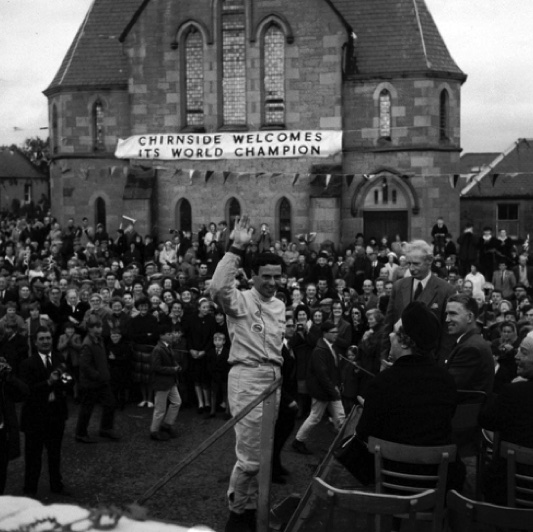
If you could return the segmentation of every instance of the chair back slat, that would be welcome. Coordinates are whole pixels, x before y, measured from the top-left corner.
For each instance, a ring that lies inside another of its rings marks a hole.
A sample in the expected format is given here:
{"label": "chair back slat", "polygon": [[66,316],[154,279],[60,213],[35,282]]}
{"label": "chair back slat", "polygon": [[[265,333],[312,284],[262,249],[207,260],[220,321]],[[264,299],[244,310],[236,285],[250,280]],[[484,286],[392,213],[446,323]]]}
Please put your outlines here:
{"label": "chair back slat", "polygon": [[[405,496],[382,494],[333,487],[320,478],[314,477],[312,485],[313,493],[327,505],[333,512],[337,509],[348,511],[356,517],[367,516],[373,516],[377,517],[368,521],[366,530],[374,532],[388,531],[392,530],[392,517],[399,515],[404,515],[410,528],[414,532],[418,513],[432,510],[436,501],[436,490],[428,490],[415,495]],[[357,531],[362,529],[357,525]]]}
{"label": "chair back slat", "polygon": [[[449,460],[455,460],[457,449],[456,445],[449,445],[428,447],[399,444],[371,437],[368,442],[368,450],[375,455],[376,491],[380,493],[412,493],[424,489],[436,489],[436,502],[434,510],[429,516],[432,521],[432,530],[436,532],[443,529],[445,499]],[[384,460],[398,463],[400,471],[395,471],[389,463],[385,467]],[[420,466],[436,466],[433,468],[425,468]]]}
{"label": "chair back slat", "polygon": [[507,460],[507,504],[511,507],[520,507],[533,508],[533,449],[503,441],[500,444],[500,456]]}
{"label": "chair back slat", "polygon": [[469,529],[473,530],[477,530],[476,525],[484,525],[483,531],[488,526],[490,530],[498,529],[508,530],[533,531],[533,511],[525,509],[512,508],[494,505],[471,500],[465,497],[453,489],[447,494],[447,503],[449,510],[463,516],[468,521]]}

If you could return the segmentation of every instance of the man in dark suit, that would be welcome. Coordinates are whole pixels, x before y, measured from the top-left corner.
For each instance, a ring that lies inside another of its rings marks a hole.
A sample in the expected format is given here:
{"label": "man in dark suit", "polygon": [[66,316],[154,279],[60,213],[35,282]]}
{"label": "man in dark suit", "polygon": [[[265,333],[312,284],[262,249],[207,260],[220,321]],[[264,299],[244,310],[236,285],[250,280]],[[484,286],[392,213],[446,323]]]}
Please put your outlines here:
{"label": "man in dark suit", "polygon": [[526,336],[522,342],[515,357],[517,364],[517,374],[519,378],[515,382],[504,385],[500,393],[489,401],[480,418],[480,425],[490,430],[499,431],[501,440],[532,448],[533,446],[533,338]]}
{"label": "man in dark suit", "polygon": [[28,393],[28,388],[22,381],[15,377],[10,365],[5,358],[0,357],[0,496],[4,493],[6,482],[8,462],[20,456],[20,434],[15,402],[21,402]]}
{"label": "man in dark suit", "polygon": [[369,272],[369,278],[374,282],[380,276],[380,272],[383,265],[383,263],[379,262],[377,257],[377,253],[375,251],[371,251],[369,254],[370,265]]}
{"label": "man in dark suit", "polygon": [[295,450],[302,454],[312,454],[305,444],[313,428],[320,423],[324,413],[328,409],[332,417],[335,428],[339,430],[344,422],[345,414],[341,399],[340,389],[341,379],[338,355],[333,346],[338,336],[338,328],[332,321],[326,321],[320,326],[324,337],[319,339],[316,346],[311,355],[306,380],[308,391],[312,398],[311,412],[298,431],[292,445]]}
{"label": "man in dark suit", "polygon": [[525,286],[529,294],[533,293],[532,292],[533,286],[533,267],[528,265],[528,256],[525,252],[518,257],[518,264],[512,270],[516,279],[517,283],[521,284]]}
{"label": "man in dark suit", "polygon": [[409,243],[406,248],[406,255],[410,273],[410,277],[403,278],[394,283],[388,306],[382,331],[381,348],[381,356],[383,360],[388,358],[390,347],[389,335],[400,318],[403,311],[409,303],[416,300],[424,303],[434,313],[442,327],[435,355],[437,359],[449,352],[454,342],[454,338],[450,337],[444,326],[446,301],[456,290],[445,281],[432,274],[431,269],[433,258],[431,247],[424,240],[418,240]]}
{"label": "man in dark suit", "polygon": [[[480,415],[479,422],[482,427],[489,430],[499,432],[501,441],[505,441],[533,449],[533,338],[526,336],[522,342],[515,357],[518,377],[514,382],[504,385],[499,394],[491,397]],[[484,492],[486,501],[491,503],[505,505],[507,501],[506,482],[506,473],[507,465],[505,459],[501,458],[491,461],[484,475],[485,479]],[[533,466],[523,466],[522,473],[527,474],[533,474]]]}
{"label": "man in dark suit", "polygon": [[507,258],[500,258],[498,261],[498,270],[494,271],[492,278],[492,283],[495,289],[501,291],[504,299],[510,299],[513,295],[513,291],[514,287],[517,283],[515,276],[513,272],[507,269]]}
{"label": "man in dark suit", "polygon": [[36,496],[42,464],[42,454],[45,447],[48,458],[50,489],[53,493],[67,494],[62,479],[60,470],[61,460],[61,449],[67,413],[67,407],[64,386],[61,379],[61,371],[57,369],[63,361],[59,355],[52,352],[52,335],[49,329],[45,327],[39,327],[36,333],[35,341],[37,352],[23,362],[21,366],[21,380],[29,386],[29,395],[22,407],[21,414],[21,430],[25,435],[25,477],[23,491],[28,496]]}
{"label": "man in dark suit", "polygon": [[446,322],[450,333],[459,337],[458,341],[445,361],[445,366],[453,377],[459,390],[468,390],[483,391],[488,394],[492,392],[495,372],[491,348],[489,343],[478,333],[476,320],[478,313],[478,307],[476,301],[471,297],[465,294],[456,294],[449,298],[446,307]]}

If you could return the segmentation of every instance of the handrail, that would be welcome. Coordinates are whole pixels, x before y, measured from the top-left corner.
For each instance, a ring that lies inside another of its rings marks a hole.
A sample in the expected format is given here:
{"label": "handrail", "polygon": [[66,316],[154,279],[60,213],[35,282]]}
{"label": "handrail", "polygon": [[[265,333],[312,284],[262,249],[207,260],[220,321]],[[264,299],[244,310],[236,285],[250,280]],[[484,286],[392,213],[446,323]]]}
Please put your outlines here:
{"label": "handrail", "polygon": [[282,380],[283,379],[279,378],[272,383],[258,396],[231,419],[216,431],[192,452],[188,455],[137,499],[136,503],[142,505],[183,469],[192,462],[219,439],[250,412],[254,408],[260,403],[267,399],[271,395],[280,387]]}

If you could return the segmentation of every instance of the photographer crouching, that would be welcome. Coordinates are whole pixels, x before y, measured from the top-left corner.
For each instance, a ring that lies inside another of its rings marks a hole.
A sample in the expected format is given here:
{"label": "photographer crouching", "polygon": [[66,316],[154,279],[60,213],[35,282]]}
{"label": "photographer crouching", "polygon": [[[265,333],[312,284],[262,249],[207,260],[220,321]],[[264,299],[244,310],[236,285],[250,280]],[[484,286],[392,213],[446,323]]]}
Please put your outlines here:
{"label": "photographer crouching", "polygon": [[27,496],[36,497],[41,470],[43,449],[46,448],[48,459],[50,491],[57,494],[69,495],[63,483],[60,470],[62,441],[67,417],[66,389],[72,385],[72,378],[65,372],[66,368],[60,355],[52,351],[52,334],[47,327],[42,326],[37,329],[35,336],[36,352],[21,363],[20,378],[29,386],[29,395],[22,406],[21,415],[21,431],[25,433],[24,455],[25,459],[25,472],[23,492]]}
{"label": "photographer crouching", "polygon": [[4,357],[0,357],[0,496],[4,493],[6,483],[8,462],[20,456],[20,444],[18,420],[15,408],[15,402],[21,402],[28,393],[28,388],[22,381],[15,377],[11,367]]}

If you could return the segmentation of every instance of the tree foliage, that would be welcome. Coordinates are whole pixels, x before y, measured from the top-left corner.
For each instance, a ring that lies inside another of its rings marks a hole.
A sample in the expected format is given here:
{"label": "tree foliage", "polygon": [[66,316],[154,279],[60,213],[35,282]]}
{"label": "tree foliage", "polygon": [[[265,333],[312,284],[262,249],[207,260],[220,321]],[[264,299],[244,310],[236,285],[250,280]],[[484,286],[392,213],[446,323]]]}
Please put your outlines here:
{"label": "tree foliage", "polygon": [[5,149],[16,150],[22,153],[42,172],[48,176],[50,160],[49,137],[44,140],[37,136],[33,137],[30,137],[25,140],[22,145],[1,146],[0,149]]}

